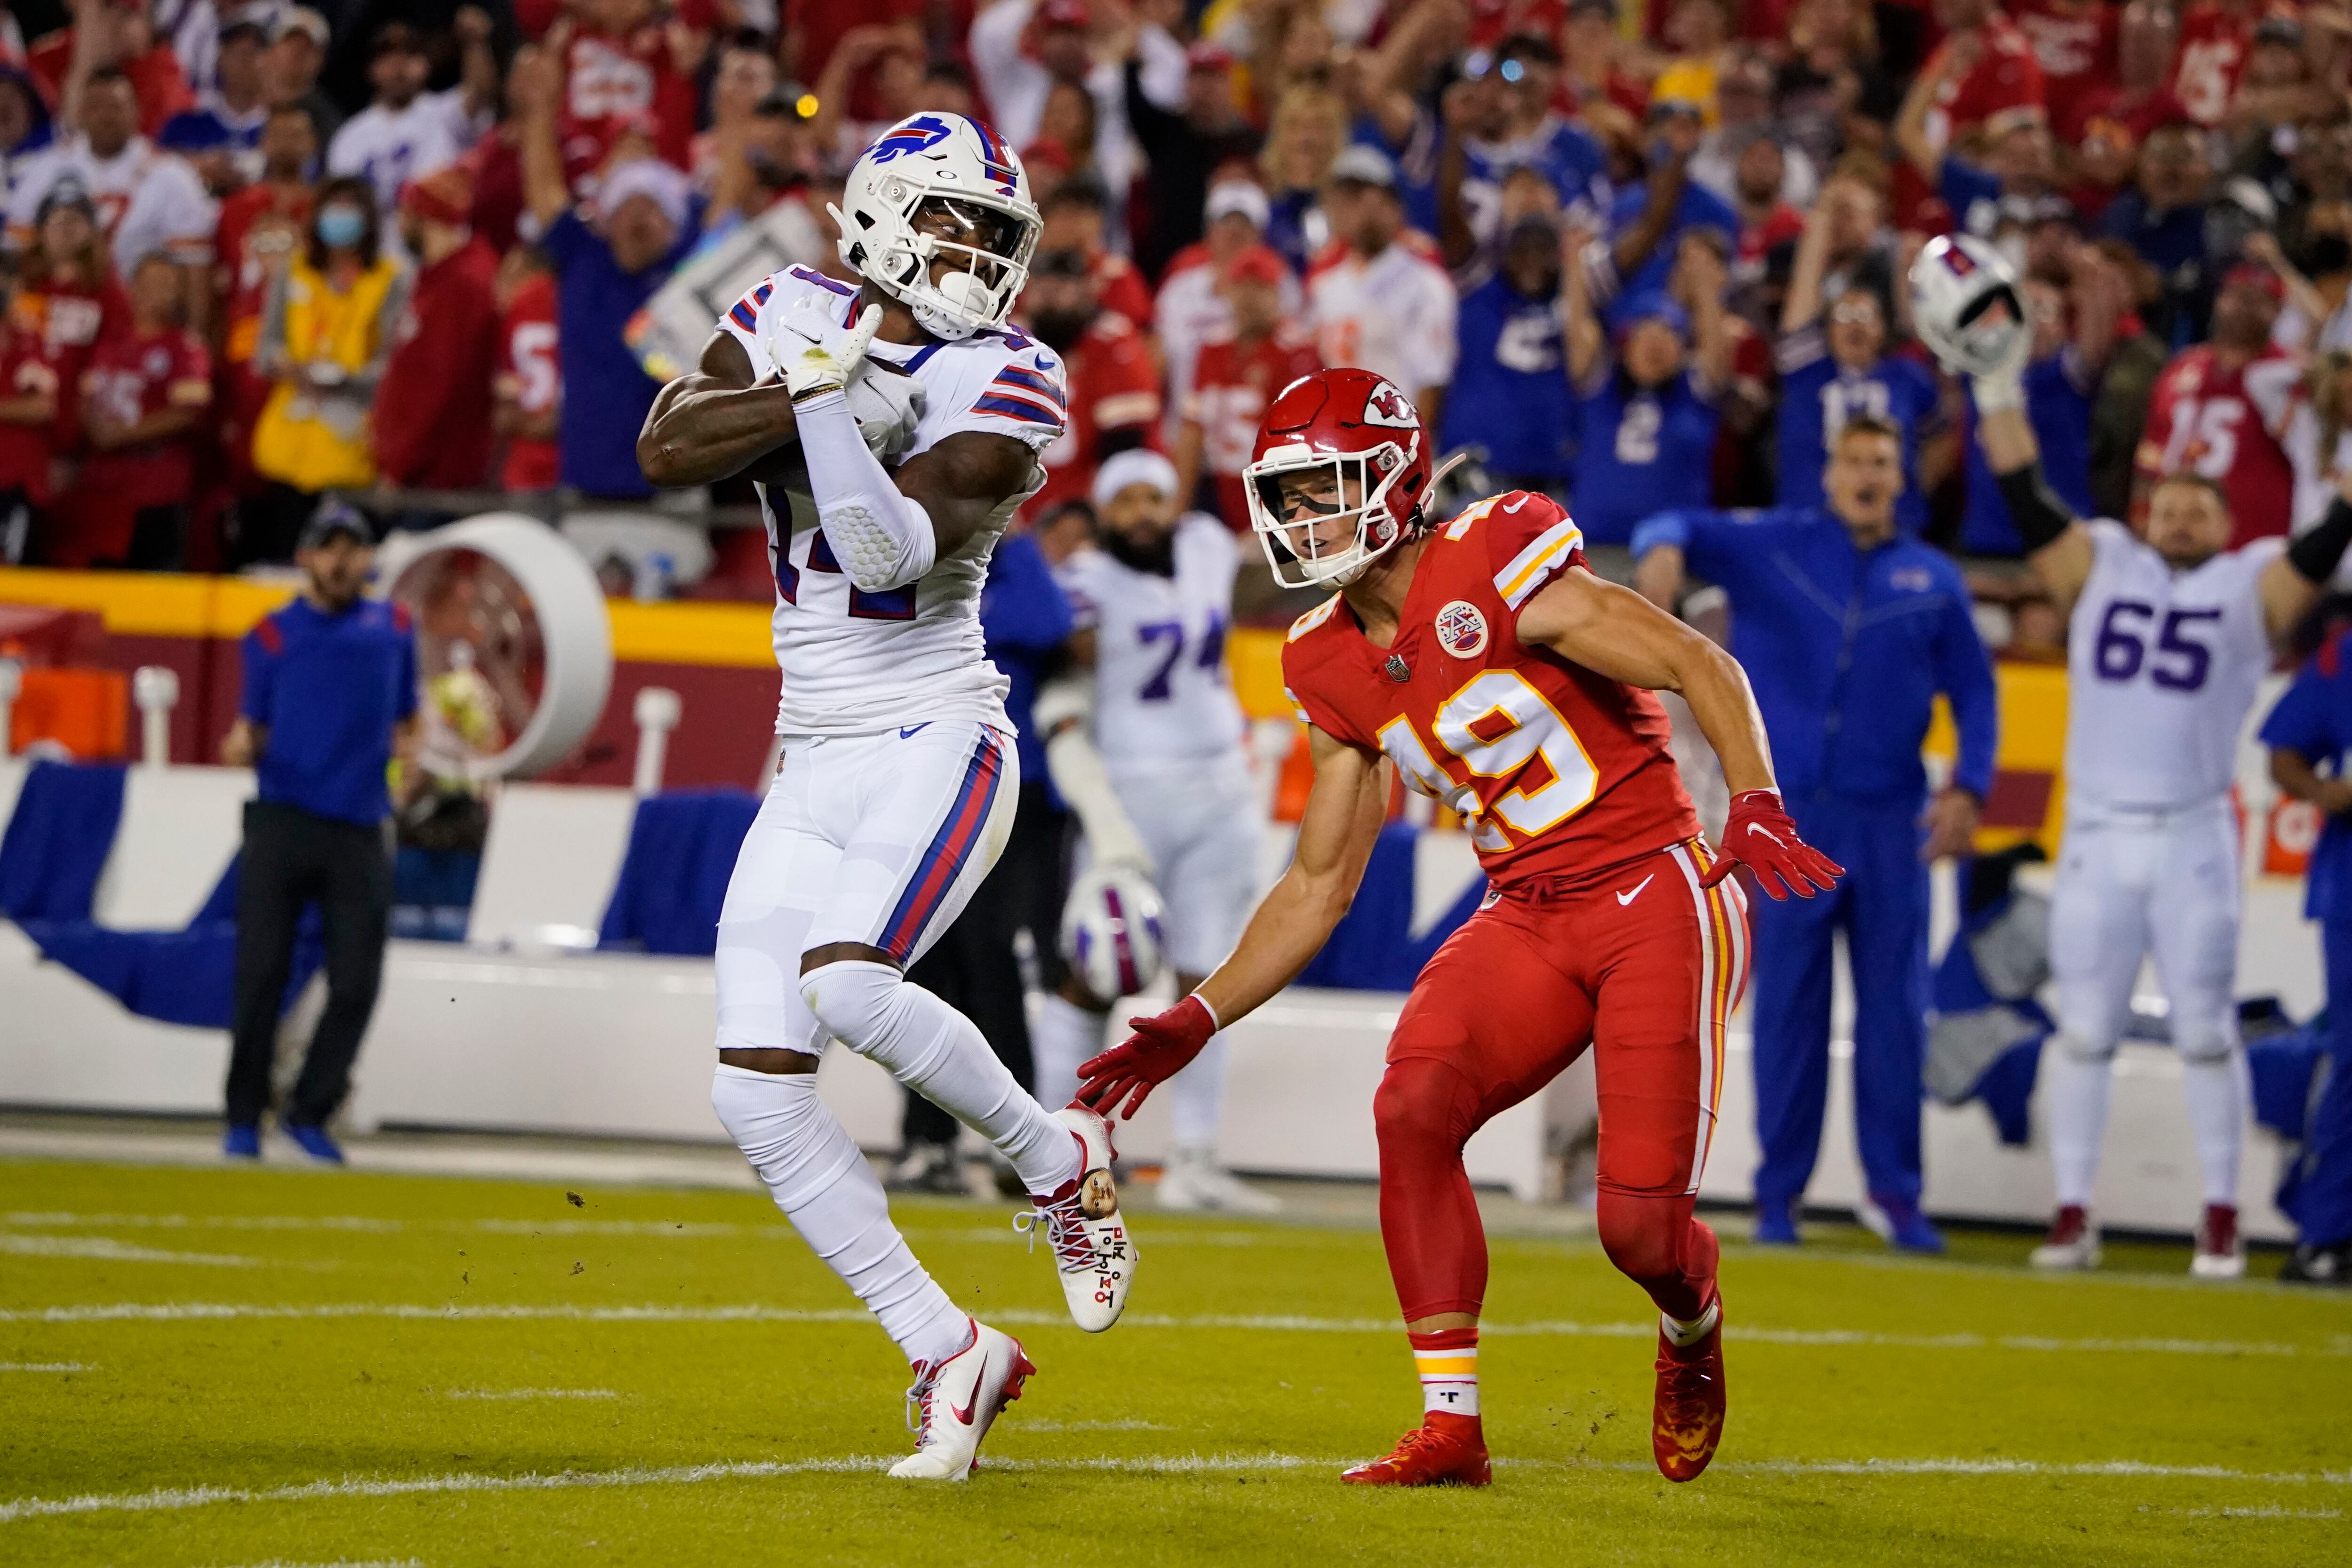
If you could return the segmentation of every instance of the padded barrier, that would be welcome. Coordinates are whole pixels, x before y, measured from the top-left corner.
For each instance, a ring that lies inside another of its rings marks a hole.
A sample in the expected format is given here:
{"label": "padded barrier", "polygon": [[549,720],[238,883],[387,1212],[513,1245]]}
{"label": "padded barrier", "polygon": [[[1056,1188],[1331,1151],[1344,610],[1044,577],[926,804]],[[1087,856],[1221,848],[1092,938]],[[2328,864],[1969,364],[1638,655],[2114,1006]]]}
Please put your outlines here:
{"label": "padded barrier", "polygon": [[717,923],[739,848],[760,808],[761,798],[742,790],[670,792],[641,800],[635,810],[627,849],[600,931],[599,948],[678,956],[711,956],[715,952]]}

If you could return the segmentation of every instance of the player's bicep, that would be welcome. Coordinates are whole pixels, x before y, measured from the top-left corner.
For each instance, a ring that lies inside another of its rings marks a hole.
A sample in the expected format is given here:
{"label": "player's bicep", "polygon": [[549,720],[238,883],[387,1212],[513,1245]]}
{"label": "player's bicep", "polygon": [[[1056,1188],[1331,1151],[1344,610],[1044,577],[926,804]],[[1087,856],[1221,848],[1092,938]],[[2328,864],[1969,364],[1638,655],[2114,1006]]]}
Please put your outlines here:
{"label": "player's bicep", "polygon": [[1519,611],[1516,635],[1522,647],[1540,647],[1610,679],[1650,689],[1678,689],[1686,663],[1687,640],[1704,637],[1633,591],[1608,582],[1579,565],[1559,574]]}
{"label": "player's bicep", "polygon": [[2091,529],[2078,519],[2064,529],[2054,541],[2028,555],[2028,562],[2046,593],[2054,602],[2061,614],[2069,613],[2087,582],[2095,563],[2095,543]]}
{"label": "player's bicep", "polygon": [[999,506],[1029,487],[1037,462],[1029,447],[1018,438],[976,430],[955,432],[900,466],[893,477],[899,492],[922,506],[931,521],[940,558],[967,543]]}

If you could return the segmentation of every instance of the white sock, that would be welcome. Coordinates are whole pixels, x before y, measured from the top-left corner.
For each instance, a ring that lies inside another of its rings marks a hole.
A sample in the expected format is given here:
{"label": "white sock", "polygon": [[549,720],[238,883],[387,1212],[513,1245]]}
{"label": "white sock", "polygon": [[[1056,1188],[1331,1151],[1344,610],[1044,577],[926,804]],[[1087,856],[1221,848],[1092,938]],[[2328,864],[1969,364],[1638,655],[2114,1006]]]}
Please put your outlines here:
{"label": "white sock", "polygon": [[835,1117],[817,1097],[814,1074],[780,1075],[761,1073],[721,1063],[715,1068],[712,1107],[783,1212],[816,1253],[849,1285],[912,1363],[940,1360],[961,1350],[968,1331],[967,1318],[916,1260],[891,1220],[883,1186]]}
{"label": "white sock", "polygon": [[[1481,1415],[1478,1393],[1476,1330],[1426,1335],[1409,1335],[1424,1400],[1424,1414],[1438,1412],[1474,1417]],[[1468,1340],[1466,1344],[1425,1346],[1420,1342],[1441,1338]]]}
{"label": "white sock", "polygon": [[1670,1342],[1679,1349],[1686,1349],[1700,1342],[1715,1327],[1719,1319],[1719,1302],[1711,1302],[1699,1319],[1687,1322],[1661,1312],[1661,1330]]}
{"label": "white sock", "polygon": [[2204,1202],[2236,1206],[2240,1157],[2249,1093],[2248,1072],[2243,1051],[2232,1050],[2227,1057],[2185,1059],[2183,1065],[2187,1110],[2202,1177]]}
{"label": "white sock", "polygon": [[2053,1037],[2044,1049],[2042,1070],[2047,1082],[2045,1107],[2058,1205],[2089,1206],[2096,1175],[2110,1099],[2111,1064],[2107,1058],[2084,1059],[2068,1051]]}
{"label": "white sock", "polygon": [[1056,1106],[1068,1104],[1077,1090],[1079,1066],[1105,1049],[1107,1016],[1087,1011],[1057,994],[1048,993],[1042,997],[1032,1024],[1032,1047],[1037,1098],[1041,1103]]}
{"label": "white sock", "polygon": [[804,998],[828,1032],[980,1132],[1003,1152],[1032,1193],[1051,1193],[1081,1173],[1079,1154],[1069,1129],[1057,1121],[1013,1078],[971,1020],[889,965],[867,961],[842,961],[824,965],[801,977]]}
{"label": "white sock", "polygon": [[1211,1037],[1200,1054],[1168,1083],[1171,1102],[1173,1142],[1182,1147],[1213,1148],[1219,1141],[1227,1058],[1225,1035],[1221,1031]]}

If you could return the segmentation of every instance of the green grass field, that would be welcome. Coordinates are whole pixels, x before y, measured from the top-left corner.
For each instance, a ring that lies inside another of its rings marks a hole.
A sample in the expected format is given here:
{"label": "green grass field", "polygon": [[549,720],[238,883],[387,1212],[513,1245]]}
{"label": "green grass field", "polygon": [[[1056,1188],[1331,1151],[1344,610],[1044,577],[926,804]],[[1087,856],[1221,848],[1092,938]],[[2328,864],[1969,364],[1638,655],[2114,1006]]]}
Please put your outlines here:
{"label": "green grass field", "polygon": [[2101,1277],[2049,1281],[2027,1275],[2018,1236],[1958,1236],[1951,1262],[1895,1261],[1860,1234],[1822,1227],[1799,1254],[1725,1247],[1731,1422],[1713,1471],[1685,1488],[1662,1482],[1647,1457],[1651,1318],[1591,1242],[1497,1240],[1483,1366],[1496,1484],[1486,1492],[1365,1493],[1338,1483],[1340,1463],[1385,1450],[1418,1406],[1377,1238],[1370,1230],[1134,1216],[1143,1257],[1127,1321],[1097,1339],[1067,1327],[1047,1262],[1013,1240],[1003,1205],[901,1204],[909,1239],[958,1300],[1023,1337],[1042,1371],[992,1435],[985,1468],[961,1488],[889,1481],[880,1469],[906,1448],[896,1352],[756,1194],[579,1188],[352,1173],[0,1163],[0,1564],[1124,1563],[2147,1563],[2340,1561],[2352,1534],[2352,1300],[2262,1284],[2192,1286],[2179,1249],[2120,1247]]}

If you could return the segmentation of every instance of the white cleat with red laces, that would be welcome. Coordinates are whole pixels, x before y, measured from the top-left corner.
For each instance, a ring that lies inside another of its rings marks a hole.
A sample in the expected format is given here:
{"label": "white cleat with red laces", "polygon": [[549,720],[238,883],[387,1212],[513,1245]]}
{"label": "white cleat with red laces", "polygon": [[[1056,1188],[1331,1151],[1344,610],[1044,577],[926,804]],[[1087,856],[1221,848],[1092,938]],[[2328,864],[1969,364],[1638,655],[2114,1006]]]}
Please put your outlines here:
{"label": "white cleat with red laces", "polygon": [[917,1432],[916,1452],[891,1468],[892,1477],[954,1481],[965,1479],[975,1465],[981,1442],[1004,1405],[1020,1397],[1025,1380],[1036,1373],[1019,1341],[971,1319],[971,1339],[962,1350],[937,1363],[918,1363],[915,1383],[908,1391],[909,1426]]}
{"label": "white cleat with red laces", "polygon": [[1071,1131],[1082,1152],[1080,1173],[1051,1194],[1032,1194],[1034,1211],[1015,1216],[1013,1228],[1029,1236],[1033,1250],[1037,1232],[1042,1227],[1052,1248],[1072,1319],[1084,1331],[1100,1332],[1113,1325],[1122,1313],[1139,1253],[1125,1226],[1110,1167],[1115,1154],[1108,1121],[1086,1106],[1072,1105],[1054,1114]]}

